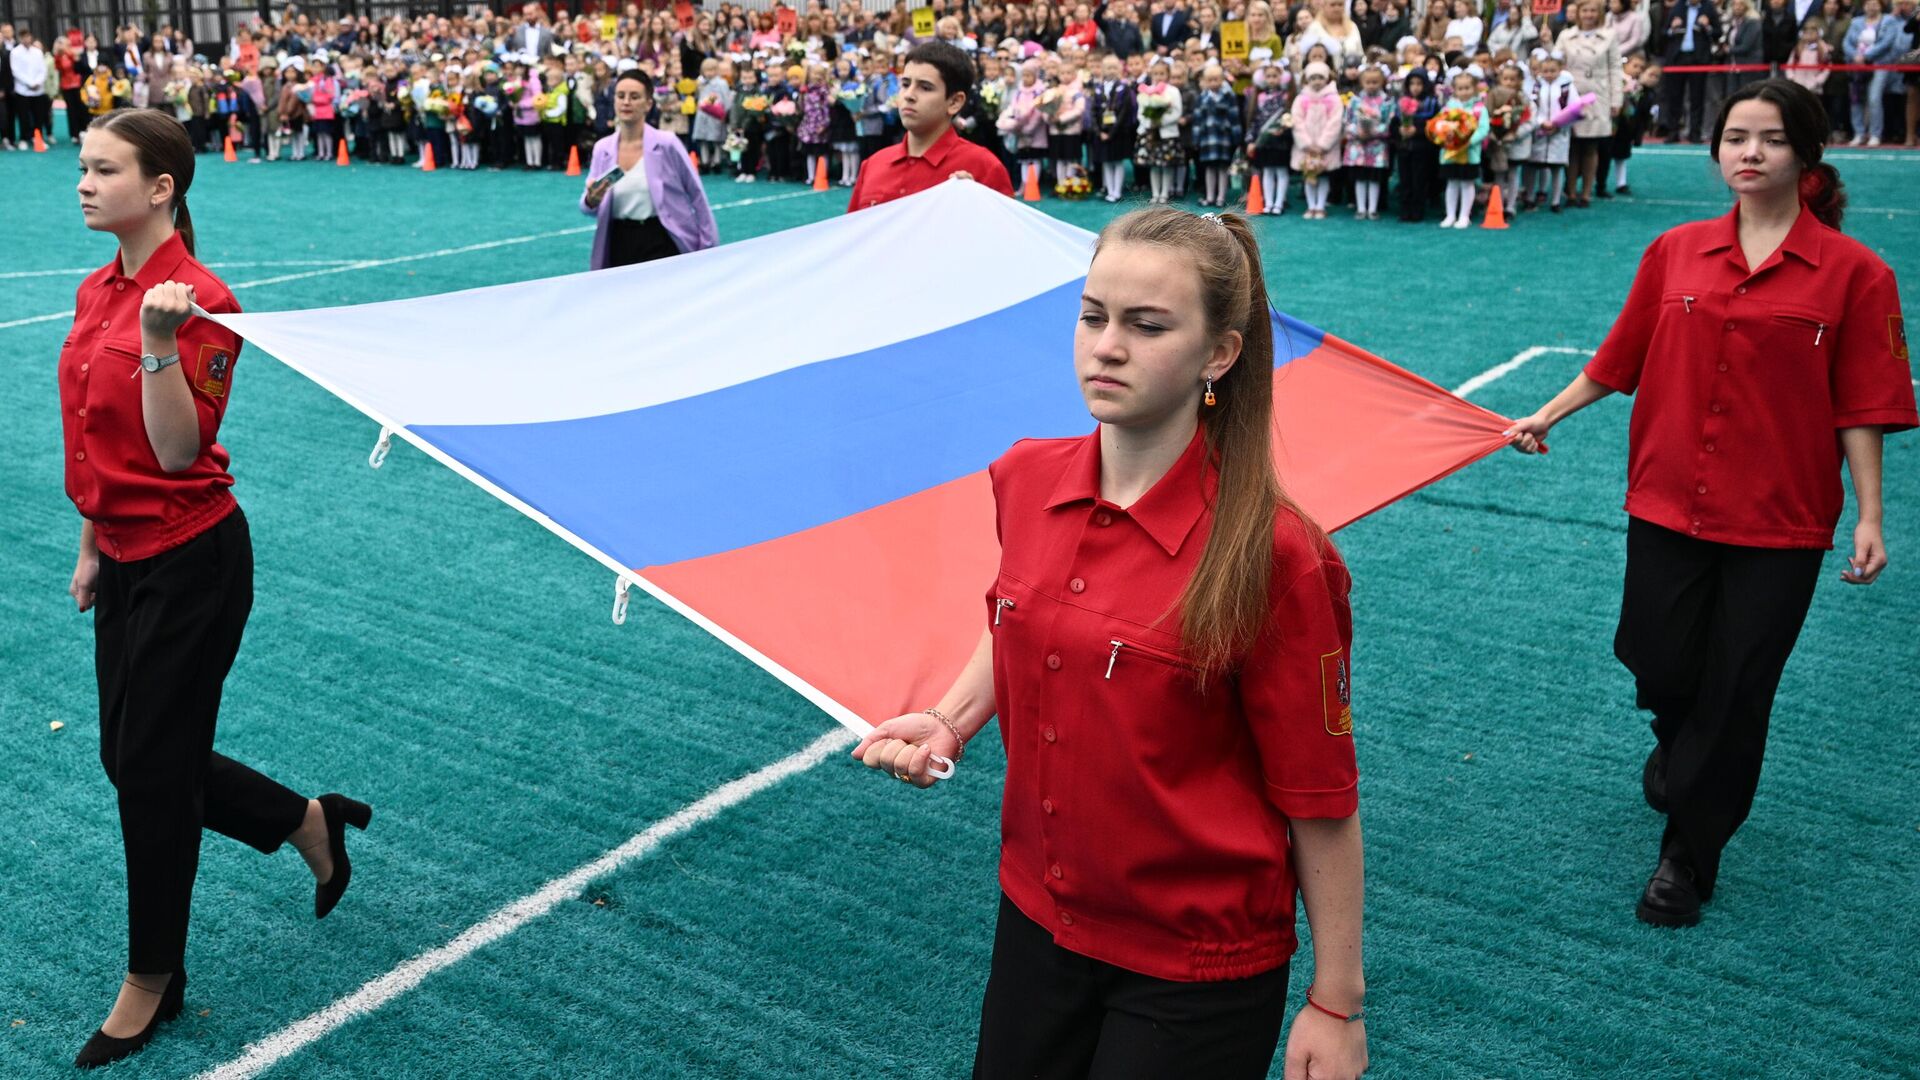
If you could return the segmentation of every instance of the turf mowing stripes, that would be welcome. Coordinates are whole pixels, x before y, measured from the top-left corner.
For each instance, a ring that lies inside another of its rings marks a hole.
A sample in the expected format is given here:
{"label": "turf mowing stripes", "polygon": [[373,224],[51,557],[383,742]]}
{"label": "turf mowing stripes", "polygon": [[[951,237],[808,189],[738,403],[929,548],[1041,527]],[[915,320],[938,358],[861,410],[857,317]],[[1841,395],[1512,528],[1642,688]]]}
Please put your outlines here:
{"label": "turf mowing stripes", "polygon": [[456,964],[488,944],[498,941],[578,895],[591,883],[651,853],[669,839],[715,818],[728,808],[816,766],[856,741],[851,733],[836,727],[785,759],[719,786],[707,795],[647,828],[612,850],[492,913],[442,946],[417,955],[329,1005],[248,1046],[237,1058],[200,1074],[197,1080],[242,1080],[256,1076],[347,1023],[371,1014],[421,984],[428,976]]}

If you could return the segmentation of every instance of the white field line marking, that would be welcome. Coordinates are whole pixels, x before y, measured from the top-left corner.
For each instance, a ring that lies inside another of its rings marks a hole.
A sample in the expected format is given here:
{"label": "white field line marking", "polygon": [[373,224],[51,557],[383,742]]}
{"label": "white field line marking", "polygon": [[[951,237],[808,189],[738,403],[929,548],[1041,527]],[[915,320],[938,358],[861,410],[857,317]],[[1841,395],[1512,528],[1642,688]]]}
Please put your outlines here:
{"label": "white field line marking", "polygon": [[[486,250],[593,231],[597,226],[587,225],[382,259],[352,261],[341,265],[230,284],[232,290],[279,284],[288,282]],[[817,195],[810,189],[732,201],[713,205],[714,211]],[[72,317],[75,311],[70,310],[0,322],[0,330]]]}
{"label": "white field line marking", "polygon": [[485,946],[503,938],[580,894],[587,885],[653,852],[667,840],[716,817],[719,813],[793,776],[814,768],[855,741],[851,733],[835,728],[787,758],[726,783],[597,858],[495,911],[445,944],[411,958],[323,1008],[247,1046],[237,1058],[201,1073],[196,1080],[242,1080],[254,1077],[353,1020],[367,1016],[416,987],[433,974],[454,965]]}
{"label": "white field line marking", "polygon": [[[305,260],[287,260],[220,262],[203,264],[211,269],[222,269],[291,266],[338,266],[354,262],[350,259],[309,259]],[[0,272],[0,279],[14,279],[59,276],[84,276],[92,273],[101,267],[91,267]]]}
{"label": "white field line marking", "polygon": [[1454,395],[1463,398],[1508,375],[1543,355],[1550,354],[1566,354],[1591,355],[1594,350],[1570,347],[1548,346],[1531,346],[1509,360],[1488,369],[1470,378],[1452,391]]}

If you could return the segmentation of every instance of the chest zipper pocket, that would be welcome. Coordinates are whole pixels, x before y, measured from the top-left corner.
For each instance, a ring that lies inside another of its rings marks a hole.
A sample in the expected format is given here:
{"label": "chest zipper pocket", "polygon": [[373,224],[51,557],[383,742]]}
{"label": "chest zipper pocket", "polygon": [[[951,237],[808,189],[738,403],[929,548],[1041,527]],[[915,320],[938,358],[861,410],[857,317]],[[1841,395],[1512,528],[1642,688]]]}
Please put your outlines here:
{"label": "chest zipper pocket", "polygon": [[1164,666],[1179,669],[1188,669],[1189,665],[1178,657],[1162,653],[1157,650],[1124,641],[1118,638],[1109,640],[1110,652],[1104,678],[1110,680],[1123,650],[1130,650],[1130,655]]}
{"label": "chest zipper pocket", "polygon": [[1787,322],[1815,329],[1814,345],[1819,346],[1828,327],[1825,323],[1810,317],[1795,314],[1775,313],[1774,318],[1779,321]]}
{"label": "chest zipper pocket", "polygon": [[1017,606],[1015,600],[1005,597],[997,597],[993,622],[993,626],[999,626],[1001,622],[1001,617],[1004,612]]}
{"label": "chest zipper pocket", "polygon": [[1691,304],[1696,301],[1696,297],[1688,295],[1683,295],[1681,298],[1687,315],[1691,313]]}

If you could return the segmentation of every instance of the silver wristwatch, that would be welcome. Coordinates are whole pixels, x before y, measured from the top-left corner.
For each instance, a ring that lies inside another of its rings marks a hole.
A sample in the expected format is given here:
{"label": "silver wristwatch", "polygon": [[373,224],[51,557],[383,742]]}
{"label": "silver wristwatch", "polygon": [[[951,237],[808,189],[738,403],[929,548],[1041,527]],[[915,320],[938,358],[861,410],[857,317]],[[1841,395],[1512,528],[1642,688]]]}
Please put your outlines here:
{"label": "silver wristwatch", "polygon": [[150,353],[142,354],[141,361],[142,370],[148,373],[155,373],[180,361],[178,353],[169,354],[165,356],[156,356]]}

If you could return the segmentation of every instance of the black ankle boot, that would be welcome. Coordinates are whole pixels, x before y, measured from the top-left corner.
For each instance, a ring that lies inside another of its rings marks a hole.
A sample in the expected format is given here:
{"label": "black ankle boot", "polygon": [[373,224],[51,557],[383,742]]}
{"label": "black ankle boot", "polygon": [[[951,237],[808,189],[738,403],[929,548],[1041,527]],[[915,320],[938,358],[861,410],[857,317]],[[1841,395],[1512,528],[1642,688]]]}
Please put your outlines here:
{"label": "black ankle boot", "polygon": [[344,834],[347,824],[362,831],[369,825],[371,816],[370,806],[337,794],[325,794],[316,799],[322,808],[328,834],[327,842],[332,863],[332,873],[325,883],[315,885],[315,916],[322,919],[336,906],[351,880],[351,865],[346,851]]}
{"label": "black ankle boot", "polygon": [[184,969],[173,973],[153,1016],[141,1032],[129,1038],[117,1038],[106,1035],[103,1030],[97,1030],[75,1058],[74,1065],[82,1069],[92,1069],[121,1060],[138,1052],[151,1042],[160,1025],[178,1017],[184,1006],[184,989],[187,979]]}

